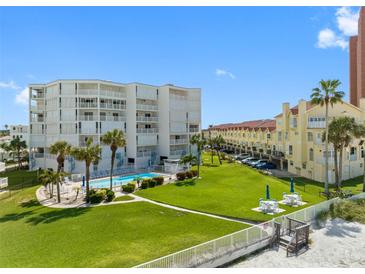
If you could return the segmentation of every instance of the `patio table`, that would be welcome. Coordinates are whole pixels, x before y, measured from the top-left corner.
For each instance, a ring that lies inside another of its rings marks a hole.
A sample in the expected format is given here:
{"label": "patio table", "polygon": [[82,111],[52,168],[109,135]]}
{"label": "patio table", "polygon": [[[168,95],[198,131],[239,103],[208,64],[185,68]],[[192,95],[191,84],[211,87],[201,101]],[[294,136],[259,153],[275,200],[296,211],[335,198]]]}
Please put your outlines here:
{"label": "patio table", "polygon": [[285,194],[284,196],[284,200],[285,200],[287,204],[293,205],[297,205],[300,202],[301,198],[300,200],[300,195],[299,195],[295,193],[291,194]]}

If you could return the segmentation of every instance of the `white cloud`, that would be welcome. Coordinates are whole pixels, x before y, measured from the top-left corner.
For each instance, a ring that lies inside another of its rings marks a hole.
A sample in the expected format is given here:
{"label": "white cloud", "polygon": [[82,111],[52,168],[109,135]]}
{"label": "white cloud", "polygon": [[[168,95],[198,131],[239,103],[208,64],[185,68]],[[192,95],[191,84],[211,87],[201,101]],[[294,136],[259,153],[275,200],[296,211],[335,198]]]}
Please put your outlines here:
{"label": "white cloud", "polygon": [[11,89],[19,89],[21,88],[17,85],[16,84],[12,79],[10,82],[1,82],[0,80],[0,88]]}
{"label": "white cloud", "polygon": [[321,48],[340,47],[343,49],[345,49],[348,45],[347,41],[346,41],[342,38],[337,36],[335,32],[328,28],[321,30],[318,35],[317,47]]}
{"label": "white cloud", "polygon": [[336,16],[337,26],[341,33],[346,36],[350,36],[357,35],[358,31],[358,25],[359,13],[352,10],[348,7],[340,7],[336,12]]}
{"label": "white cloud", "polygon": [[358,23],[359,13],[358,11],[354,11],[349,7],[342,7],[337,9],[335,14],[336,20],[336,25],[337,29],[336,31],[332,29],[328,28],[322,29],[318,34],[318,38],[316,46],[320,48],[328,48],[339,47],[345,50],[348,46],[348,37],[351,36],[356,35],[358,31]]}
{"label": "white cloud", "polygon": [[226,70],[222,69],[216,69],[215,74],[220,77],[223,76],[227,76],[231,78],[231,79],[235,79],[236,78],[234,74]]}
{"label": "white cloud", "polygon": [[22,90],[22,91],[17,94],[16,93],[15,101],[17,104],[24,105],[28,105],[29,101],[29,89],[27,87]]}

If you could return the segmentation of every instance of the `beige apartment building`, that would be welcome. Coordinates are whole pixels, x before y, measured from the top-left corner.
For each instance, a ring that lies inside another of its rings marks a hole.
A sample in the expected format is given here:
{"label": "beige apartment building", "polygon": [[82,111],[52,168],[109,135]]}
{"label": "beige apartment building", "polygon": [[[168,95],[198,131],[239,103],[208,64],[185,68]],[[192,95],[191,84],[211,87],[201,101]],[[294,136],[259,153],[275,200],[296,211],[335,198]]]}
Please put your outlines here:
{"label": "beige apartment building", "polygon": [[[325,177],[325,151],[324,142],[322,142],[322,135],[325,129],[325,107],[312,105],[308,102],[304,100],[300,100],[297,106],[290,107],[289,103],[282,104],[282,112],[272,120],[259,120],[213,126],[209,130],[212,137],[219,135],[223,136],[226,142],[226,148],[234,150],[237,154],[247,152],[259,158],[264,158],[269,159],[277,164],[278,168],[285,170],[296,175],[323,182]],[[363,174],[363,160],[362,158],[364,147],[362,140],[353,140],[349,147],[345,149],[343,157],[343,165],[342,176],[344,180],[359,176]],[[365,119],[365,98],[360,98],[359,108],[346,102],[337,104],[329,108],[329,121],[335,117],[347,116],[352,117],[359,123],[364,123]],[[335,180],[334,171],[334,153],[332,145],[330,145],[329,154],[329,181],[333,184]]]}

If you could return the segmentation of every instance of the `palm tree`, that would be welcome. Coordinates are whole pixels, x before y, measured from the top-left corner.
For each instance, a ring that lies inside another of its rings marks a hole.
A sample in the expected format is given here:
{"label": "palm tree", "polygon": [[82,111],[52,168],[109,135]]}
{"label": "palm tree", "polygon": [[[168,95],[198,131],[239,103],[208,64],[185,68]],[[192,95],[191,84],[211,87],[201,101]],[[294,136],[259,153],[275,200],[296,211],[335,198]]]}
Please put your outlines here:
{"label": "palm tree", "polygon": [[102,137],[102,141],[105,145],[109,145],[112,152],[111,159],[110,180],[110,190],[112,190],[112,181],[114,164],[115,160],[116,152],[118,148],[121,148],[126,146],[126,139],[125,139],[123,131],[116,129],[114,129],[114,130],[106,132]]}
{"label": "palm tree", "polygon": [[22,165],[21,160],[21,155],[23,151],[23,150],[27,148],[26,142],[25,141],[21,141],[19,137],[14,138],[16,139],[11,140],[10,145],[10,146],[12,149],[12,153],[16,154],[17,155],[18,163],[18,169],[19,171]]}
{"label": "palm tree", "polygon": [[197,176],[199,179],[200,170],[201,158],[201,154],[203,150],[204,146],[205,144],[206,146],[206,141],[202,136],[201,134],[196,134],[191,137],[190,142],[192,145],[196,145],[197,149],[197,169],[198,173]]}
{"label": "palm tree", "polygon": [[90,165],[92,164],[96,165],[101,158],[101,149],[99,145],[93,145],[93,140],[92,138],[88,138],[86,143],[86,147],[76,147],[71,149],[71,154],[76,160],[83,161],[85,162],[86,174],[86,202],[89,202],[89,190],[90,170]]}
{"label": "palm tree", "polygon": [[325,159],[325,193],[327,194],[329,193],[328,184],[328,109],[330,104],[332,108],[333,105],[339,102],[342,102],[342,98],[344,97],[344,92],[336,90],[342,83],[338,80],[321,80],[319,83],[319,87],[313,89],[311,96],[311,104],[316,105],[325,106],[325,152],[326,150]]}
{"label": "palm tree", "polygon": [[[357,128],[358,126],[355,121],[353,117],[346,117],[334,118],[329,124],[328,140],[333,144],[334,148],[334,159],[335,169],[336,185],[337,189],[341,189],[343,163],[342,165],[343,153],[344,148],[348,146],[357,133],[358,132]],[[338,152],[339,150],[339,164],[337,158]]]}
{"label": "palm tree", "polygon": [[225,142],[224,138],[220,135],[219,135],[214,138],[214,146],[217,153],[220,165],[222,164],[220,154],[219,152],[222,147],[222,146]]}
{"label": "palm tree", "polygon": [[[64,170],[64,166],[65,158],[70,155],[71,149],[71,145],[69,144],[65,141],[58,141],[56,142],[50,146],[49,150],[50,154],[57,155],[57,158],[56,158],[58,166],[57,167],[57,173],[63,172]],[[60,187],[59,183],[56,184],[57,190],[57,200],[59,204],[61,202],[60,191]]]}
{"label": "palm tree", "polygon": [[53,196],[53,188],[50,187],[54,184],[59,185],[63,180],[63,179],[66,175],[66,173],[62,172],[54,172],[50,170],[46,169],[40,174],[38,178],[41,183],[46,187],[48,186],[49,188],[50,198],[54,197]]}
{"label": "palm tree", "polygon": [[183,164],[187,164],[192,165],[198,161],[197,159],[198,158],[192,155],[193,154],[190,154],[186,155],[180,159],[180,163]]}
{"label": "palm tree", "polygon": [[209,137],[207,141],[208,146],[209,145],[211,153],[211,164],[213,164],[214,157],[215,145],[215,138]]}

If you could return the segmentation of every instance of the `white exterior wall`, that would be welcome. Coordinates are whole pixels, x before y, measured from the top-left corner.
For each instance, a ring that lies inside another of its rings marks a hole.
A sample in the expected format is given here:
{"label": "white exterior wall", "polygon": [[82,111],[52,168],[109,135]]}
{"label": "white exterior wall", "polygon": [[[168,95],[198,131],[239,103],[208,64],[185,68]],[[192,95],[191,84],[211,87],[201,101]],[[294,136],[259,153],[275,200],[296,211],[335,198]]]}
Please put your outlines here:
{"label": "white exterior wall", "polygon": [[9,128],[11,140],[17,138],[15,137],[19,137],[21,141],[25,141],[28,147],[29,145],[29,141],[28,126],[26,125],[10,125]]}
{"label": "white exterior wall", "polygon": [[[154,86],[136,83],[124,84],[98,80],[60,80],[45,84],[30,85],[30,103],[29,108],[30,132],[30,168],[56,168],[55,156],[48,153],[49,146],[58,140],[64,140],[75,146],[84,146],[86,138],[90,137],[100,144],[100,137],[106,132],[115,128],[122,129],[125,133],[127,144],[126,149],[118,149],[115,168],[132,165],[138,168],[160,163],[160,159],[171,158],[180,158],[183,154],[177,155],[175,145],[170,145],[173,134],[178,134],[189,140],[190,135],[198,133],[195,128],[201,129],[200,89],[192,89],[176,87],[171,85],[159,86]],[[72,173],[84,173],[85,165],[70,158],[65,161],[65,171]],[[109,147],[102,146],[102,159],[97,166],[97,170],[106,170],[110,169],[110,157],[111,153]],[[181,103],[175,98],[173,106],[170,102],[170,95],[177,92],[185,94],[187,99]],[[187,144],[179,144],[178,148],[186,153],[189,151],[188,141]],[[194,124],[194,130],[189,132],[189,120]],[[185,118],[187,112],[189,119]],[[96,171],[92,166],[91,171]],[[170,131],[173,126],[174,132]],[[118,117],[112,116],[118,114]]]}

